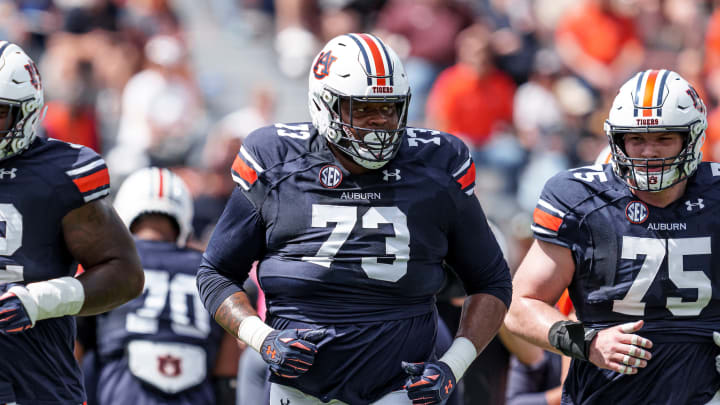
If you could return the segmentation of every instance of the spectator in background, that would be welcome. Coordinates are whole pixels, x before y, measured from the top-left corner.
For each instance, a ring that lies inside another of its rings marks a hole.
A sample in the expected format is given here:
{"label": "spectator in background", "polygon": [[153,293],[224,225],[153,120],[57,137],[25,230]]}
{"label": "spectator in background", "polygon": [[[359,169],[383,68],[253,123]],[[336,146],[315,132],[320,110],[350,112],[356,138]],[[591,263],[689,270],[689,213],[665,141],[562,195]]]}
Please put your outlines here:
{"label": "spectator in background", "polygon": [[483,24],[477,23],[460,32],[456,41],[458,60],[456,64],[442,72],[434,84],[428,99],[427,108],[427,127],[434,128],[452,133],[464,140],[469,146],[477,167],[487,166],[495,170],[504,177],[503,184],[507,184],[505,192],[514,190],[516,172],[522,164],[524,153],[514,135],[498,135],[506,131],[512,121],[513,99],[515,92],[515,85],[510,76],[498,69],[494,62],[490,42],[491,31]]}
{"label": "spectator in background", "polygon": [[643,60],[644,48],[632,18],[637,10],[636,1],[620,2],[613,0],[586,0],[579,2],[562,17],[558,24],[556,32],[556,49],[567,67],[573,71],[597,92],[611,92],[633,72],[638,68]]}
{"label": "spectator in background", "polygon": [[471,10],[459,2],[452,0],[389,0],[379,12],[375,27],[381,37],[387,38],[391,45],[407,54],[403,59],[412,90],[413,102],[409,108],[408,117],[410,124],[422,125],[428,95],[435,79],[441,71],[454,63],[456,58],[456,48],[448,45],[454,43],[458,33],[473,22]]}
{"label": "spectator in background", "polygon": [[48,102],[48,112],[43,123],[47,136],[68,142],[86,146],[101,154],[102,150],[98,122],[95,111],[96,94],[97,90],[93,78],[93,65],[87,61],[78,61],[72,76],[66,78],[70,92],[66,98]]}
{"label": "spectator in background", "polygon": [[117,176],[125,176],[136,169],[152,164],[163,166],[184,165],[187,161],[191,148],[197,141],[204,124],[204,107],[200,92],[187,62],[186,48],[178,39],[170,36],[157,36],[150,39],[145,46],[145,55],[149,63],[146,69],[138,73],[129,80],[123,92],[122,100],[122,108],[116,146],[108,153],[108,165],[115,170]]}
{"label": "spectator in background", "polygon": [[509,124],[512,120],[512,105],[515,88],[513,81],[507,74],[497,69],[489,44],[491,31],[483,24],[475,24],[460,33],[456,41],[458,59],[456,64],[442,72],[434,84],[428,99],[427,110],[427,126],[455,134],[465,140],[474,151],[480,150],[488,143],[494,133],[499,127]]}

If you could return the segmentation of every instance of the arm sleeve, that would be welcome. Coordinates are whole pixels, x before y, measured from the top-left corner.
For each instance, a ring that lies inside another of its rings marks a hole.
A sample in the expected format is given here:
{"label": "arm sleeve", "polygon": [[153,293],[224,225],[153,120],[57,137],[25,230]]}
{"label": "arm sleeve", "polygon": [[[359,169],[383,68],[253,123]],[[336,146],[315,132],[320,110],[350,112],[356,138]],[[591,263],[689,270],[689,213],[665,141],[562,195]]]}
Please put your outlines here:
{"label": "arm sleeve", "polygon": [[262,219],[253,206],[240,189],[236,188],[230,198],[211,237],[197,273],[197,285],[200,296],[207,310],[214,315],[218,308],[225,299],[236,292],[243,291],[242,285],[247,278],[254,261],[261,258],[265,250],[265,229]]}
{"label": "arm sleeve", "polygon": [[468,196],[463,193],[457,193],[461,194],[457,200],[456,217],[450,231],[448,243],[449,249],[446,259],[456,272],[461,280],[467,294],[485,293],[495,296],[502,301],[509,307],[512,293],[512,284],[509,269],[499,246],[488,224],[484,213],[475,195]]}

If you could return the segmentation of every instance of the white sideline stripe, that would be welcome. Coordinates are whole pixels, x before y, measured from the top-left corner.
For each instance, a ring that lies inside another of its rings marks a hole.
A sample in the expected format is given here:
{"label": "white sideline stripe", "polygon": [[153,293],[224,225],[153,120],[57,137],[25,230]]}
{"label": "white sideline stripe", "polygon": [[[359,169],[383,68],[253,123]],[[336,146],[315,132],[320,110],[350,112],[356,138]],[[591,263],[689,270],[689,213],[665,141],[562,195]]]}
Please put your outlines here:
{"label": "white sideline stripe", "polygon": [[561,218],[565,216],[565,213],[559,210],[554,207],[549,203],[548,202],[541,199],[538,199],[538,204],[547,209],[559,215]]}
{"label": "white sideline stripe", "polygon": [[103,159],[99,159],[97,160],[84,166],[72,170],[66,171],[67,176],[72,176],[86,172],[104,164],[104,160]]}
{"label": "white sideline stripe", "polygon": [[88,202],[103,195],[105,195],[109,194],[110,190],[110,188],[106,188],[108,189],[102,190],[84,197],[84,201],[87,202]]}
{"label": "white sideline stripe", "polygon": [[250,162],[254,169],[259,173],[261,173],[265,171],[265,169],[261,167],[247,151],[244,147],[243,145],[240,150],[240,153],[245,157],[248,162]]}
{"label": "white sideline stripe", "polygon": [[537,233],[552,236],[557,236],[557,232],[550,231],[535,225],[531,225],[531,230]]}
{"label": "white sideline stripe", "polygon": [[470,166],[471,162],[471,158],[468,158],[463,164],[453,175],[453,177],[455,177],[457,176],[465,170],[466,170],[466,168]]}
{"label": "white sideline stripe", "polygon": [[249,185],[241,178],[240,177],[233,174],[231,174],[232,177],[235,182],[245,190],[248,191],[249,189]]}

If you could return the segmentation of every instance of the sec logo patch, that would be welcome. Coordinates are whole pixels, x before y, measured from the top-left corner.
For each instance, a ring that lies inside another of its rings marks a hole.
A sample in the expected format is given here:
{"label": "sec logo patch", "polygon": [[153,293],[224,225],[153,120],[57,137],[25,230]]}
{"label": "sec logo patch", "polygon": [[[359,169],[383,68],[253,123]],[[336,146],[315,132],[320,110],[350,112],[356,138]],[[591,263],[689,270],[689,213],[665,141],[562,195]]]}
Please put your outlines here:
{"label": "sec logo patch", "polygon": [[640,224],[647,220],[649,215],[649,211],[647,205],[640,201],[631,201],[626,207],[625,211],[627,219],[634,224]]}
{"label": "sec logo patch", "polygon": [[326,165],[320,169],[319,176],[320,183],[326,188],[336,188],[341,184],[343,177],[341,170],[337,166],[331,165]]}

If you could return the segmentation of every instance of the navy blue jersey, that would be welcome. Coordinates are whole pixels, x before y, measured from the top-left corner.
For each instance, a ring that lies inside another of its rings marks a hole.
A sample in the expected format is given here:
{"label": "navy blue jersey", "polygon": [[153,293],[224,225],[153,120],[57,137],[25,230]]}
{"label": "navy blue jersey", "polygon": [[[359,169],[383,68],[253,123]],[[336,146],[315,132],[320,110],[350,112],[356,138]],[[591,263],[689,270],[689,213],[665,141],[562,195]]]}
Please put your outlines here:
{"label": "navy blue jersey", "polygon": [[212,320],[199,298],[195,284],[195,274],[201,259],[201,252],[179,247],[175,243],[154,241],[136,240],[136,245],[145,273],[145,287],[142,295],[109,312],[99,315],[97,319],[97,347],[101,367],[97,389],[100,404],[214,404],[214,398],[210,379],[210,375],[223,334],[222,328]]}
{"label": "navy blue jersey", "polygon": [[[712,340],[712,332],[719,329],[720,321],[720,256],[712,254],[720,251],[720,163],[702,163],[693,177],[688,181],[685,195],[664,209],[648,205],[633,195],[625,184],[615,176],[610,165],[585,167],[560,173],[547,182],[535,210],[533,229],[536,238],[571,249],[576,268],[569,291],[579,319],[588,326],[599,328],[644,319],[646,325],[637,333],[654,341],[653,358],[636,376],[623,376],[604,370],[594,372],[631,385],[633,389],[618,395],[626,403],[657,403],[647,400],[655,397],[659,403],[705,403],[693,396],[701,392],[710,395],[720,387],[720,378],[715,371],[714,356],[718,351]],[[569,393],[576,403],[585,403],[582,398],[590,398],[586,389],[582,395],[577,391]],[[664,360],[663,356],[677,356],[682,354],[684,361],[677,363]],[[707,378],[692,378],[689,368],[700,370]],[[676,379],[682,382],[685,397],[675,391],[671,397],[669,391],[678,389]],[[590,373],[594,366],[586,364],[572,371]],[[645,377],[654,391],[638,389]],[[600,398],[611,398],[601,393]],[[662,398],[675,398],[671,402]]]}
{"label": "navy blue jersey", "polygon": [[[333,333],[322,343],[316,362],[309,372],[293,382],[273,379],[324,399],[336,398],[349,403],[368,403],[401,386],[404,376],[399,364],[402,360],[423,361],[431,357],[436,328],[434,296],[444,282],[443,261],[447,261],[458,273],[468,294],[491,293],[509,305],[510,283],[507,265],[474,194],[475,167],[464,144],[452,135],[424,129],[408,129],[397,156],[382,169],[352,176],[336,159],[323,137],[308,123],[278,124],[256,130],[245,141],[231,171],[241,190],[232,196],[205,253],[205,262],[240,282],[245,278],[253,260],[259,260],[258,277],[266,297],[270,322],[275,327],[329,327]],[[234,212],[247,205],[252,220],[238,219]],[[212,313],[219,304],[209,304]]]}
{"label": "navy blue jersey", "polygon": [[[62,219],[71,211],[89,202],[107,195],[109,191],[109,176],[103,159],[89,148],[54,140],[37,139],[29,150],[13,158],[0,162],[0,284],[0,290],[5,291],[15,283],[27,283],[74,275],[77,265],[66,247],[62,231]],[[73,356],[75,333],[74,317],[67,316],[38,321],[33,328],[21,333],[7,335],[0,332],[0,382],[11,386],[0,390],[0,403],[16,401],[23,404],[81,404],[85,399],[80,370]]]}

